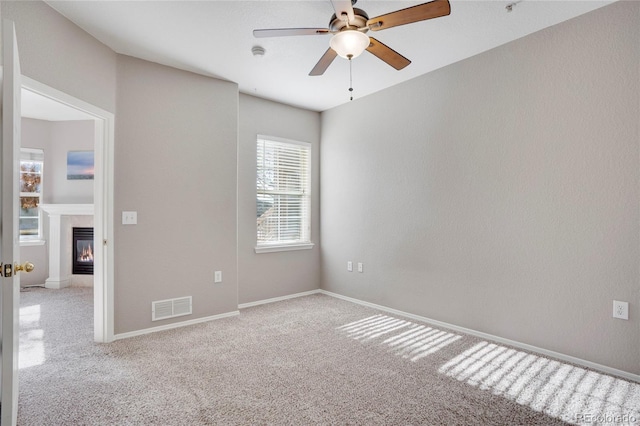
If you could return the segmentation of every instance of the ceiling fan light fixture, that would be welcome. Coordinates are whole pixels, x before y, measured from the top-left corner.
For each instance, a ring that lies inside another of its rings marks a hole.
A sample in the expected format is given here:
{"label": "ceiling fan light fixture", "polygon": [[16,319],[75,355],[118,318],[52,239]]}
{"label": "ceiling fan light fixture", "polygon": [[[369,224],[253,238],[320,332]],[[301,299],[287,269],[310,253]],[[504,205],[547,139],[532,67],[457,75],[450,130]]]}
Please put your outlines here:
{"label": "ceiling fan light fixture", "polygon": [[344,30],[331,37],[330,44],[331,48],[340,56],[346,59],[358,57],[368,46],[369,48],[370,41],[369,37],[364,33],[357,30]]}

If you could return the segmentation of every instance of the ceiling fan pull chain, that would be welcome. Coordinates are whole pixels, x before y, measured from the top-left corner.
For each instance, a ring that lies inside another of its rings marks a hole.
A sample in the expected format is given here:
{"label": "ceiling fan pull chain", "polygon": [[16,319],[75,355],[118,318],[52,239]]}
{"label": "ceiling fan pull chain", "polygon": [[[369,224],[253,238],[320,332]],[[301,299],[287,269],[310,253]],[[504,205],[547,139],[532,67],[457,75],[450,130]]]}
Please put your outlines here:
{"label": "ceiling fan pull chain", "polygon": [[350,101],[354,100],[353,99],[353,95],[352,72],[352,55],[349,55],[348,59],[349,61],[349,75],[350,85],[349,89],[350,95]]}

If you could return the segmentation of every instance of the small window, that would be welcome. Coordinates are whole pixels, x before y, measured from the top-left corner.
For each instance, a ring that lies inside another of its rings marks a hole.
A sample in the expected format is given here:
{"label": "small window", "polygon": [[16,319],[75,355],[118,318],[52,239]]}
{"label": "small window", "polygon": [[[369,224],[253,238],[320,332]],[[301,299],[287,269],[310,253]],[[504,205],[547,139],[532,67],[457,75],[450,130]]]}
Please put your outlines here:
{"label": "small window", "polygon": [[257,143],[257,246],[292,245],[310,243],[310,163],[311,149],[309,143],[289,141],[277,138],[258,136]]}
{"label": "small window", "polygon": [[43,183],[43,169],[44,151],[37,149],[22,148],[20,160],[20,180],[19,184],[20,188],[19,224],[20,236],[21,241],[41,239],[42,229],[39,205],[41,202]]}

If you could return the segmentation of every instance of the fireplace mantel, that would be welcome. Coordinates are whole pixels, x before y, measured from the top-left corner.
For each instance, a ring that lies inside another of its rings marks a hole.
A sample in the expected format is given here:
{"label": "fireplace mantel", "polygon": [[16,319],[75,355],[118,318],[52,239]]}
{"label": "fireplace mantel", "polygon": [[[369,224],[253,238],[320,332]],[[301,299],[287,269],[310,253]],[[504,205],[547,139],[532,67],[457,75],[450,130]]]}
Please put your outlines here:
{"label": "fireplace mantel", "polygon": [[94,204],[41,204],[40,208],[50,216],[55,215],[61,216],[62,215],[94,215]]}
{"label": "fireplace mantel", "polygon": [[49,220],[49,276],[45,282],[45,288],[51,288],[58,289],[66,287],[70,285],[71,273],[71,262],[69,253],[71,244],[70,238],[62,237],[62,232],[63,224],[66,224],[65,216],[94,216],[94,204],[40,204],[40,209],[44,212],[48,214]]}

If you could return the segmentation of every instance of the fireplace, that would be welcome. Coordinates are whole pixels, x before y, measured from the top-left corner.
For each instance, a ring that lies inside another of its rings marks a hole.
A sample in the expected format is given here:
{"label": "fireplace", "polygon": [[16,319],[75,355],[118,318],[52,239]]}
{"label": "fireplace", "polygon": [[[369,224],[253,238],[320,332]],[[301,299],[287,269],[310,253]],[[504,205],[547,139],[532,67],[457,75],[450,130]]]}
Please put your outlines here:
{"label": "fireplace", "polygon": [[94,261],[93,255],[94,249],[93,227],[75,227],[72,229],[73,237],[73,247],[72,270],[72,274],[93,275]]}

